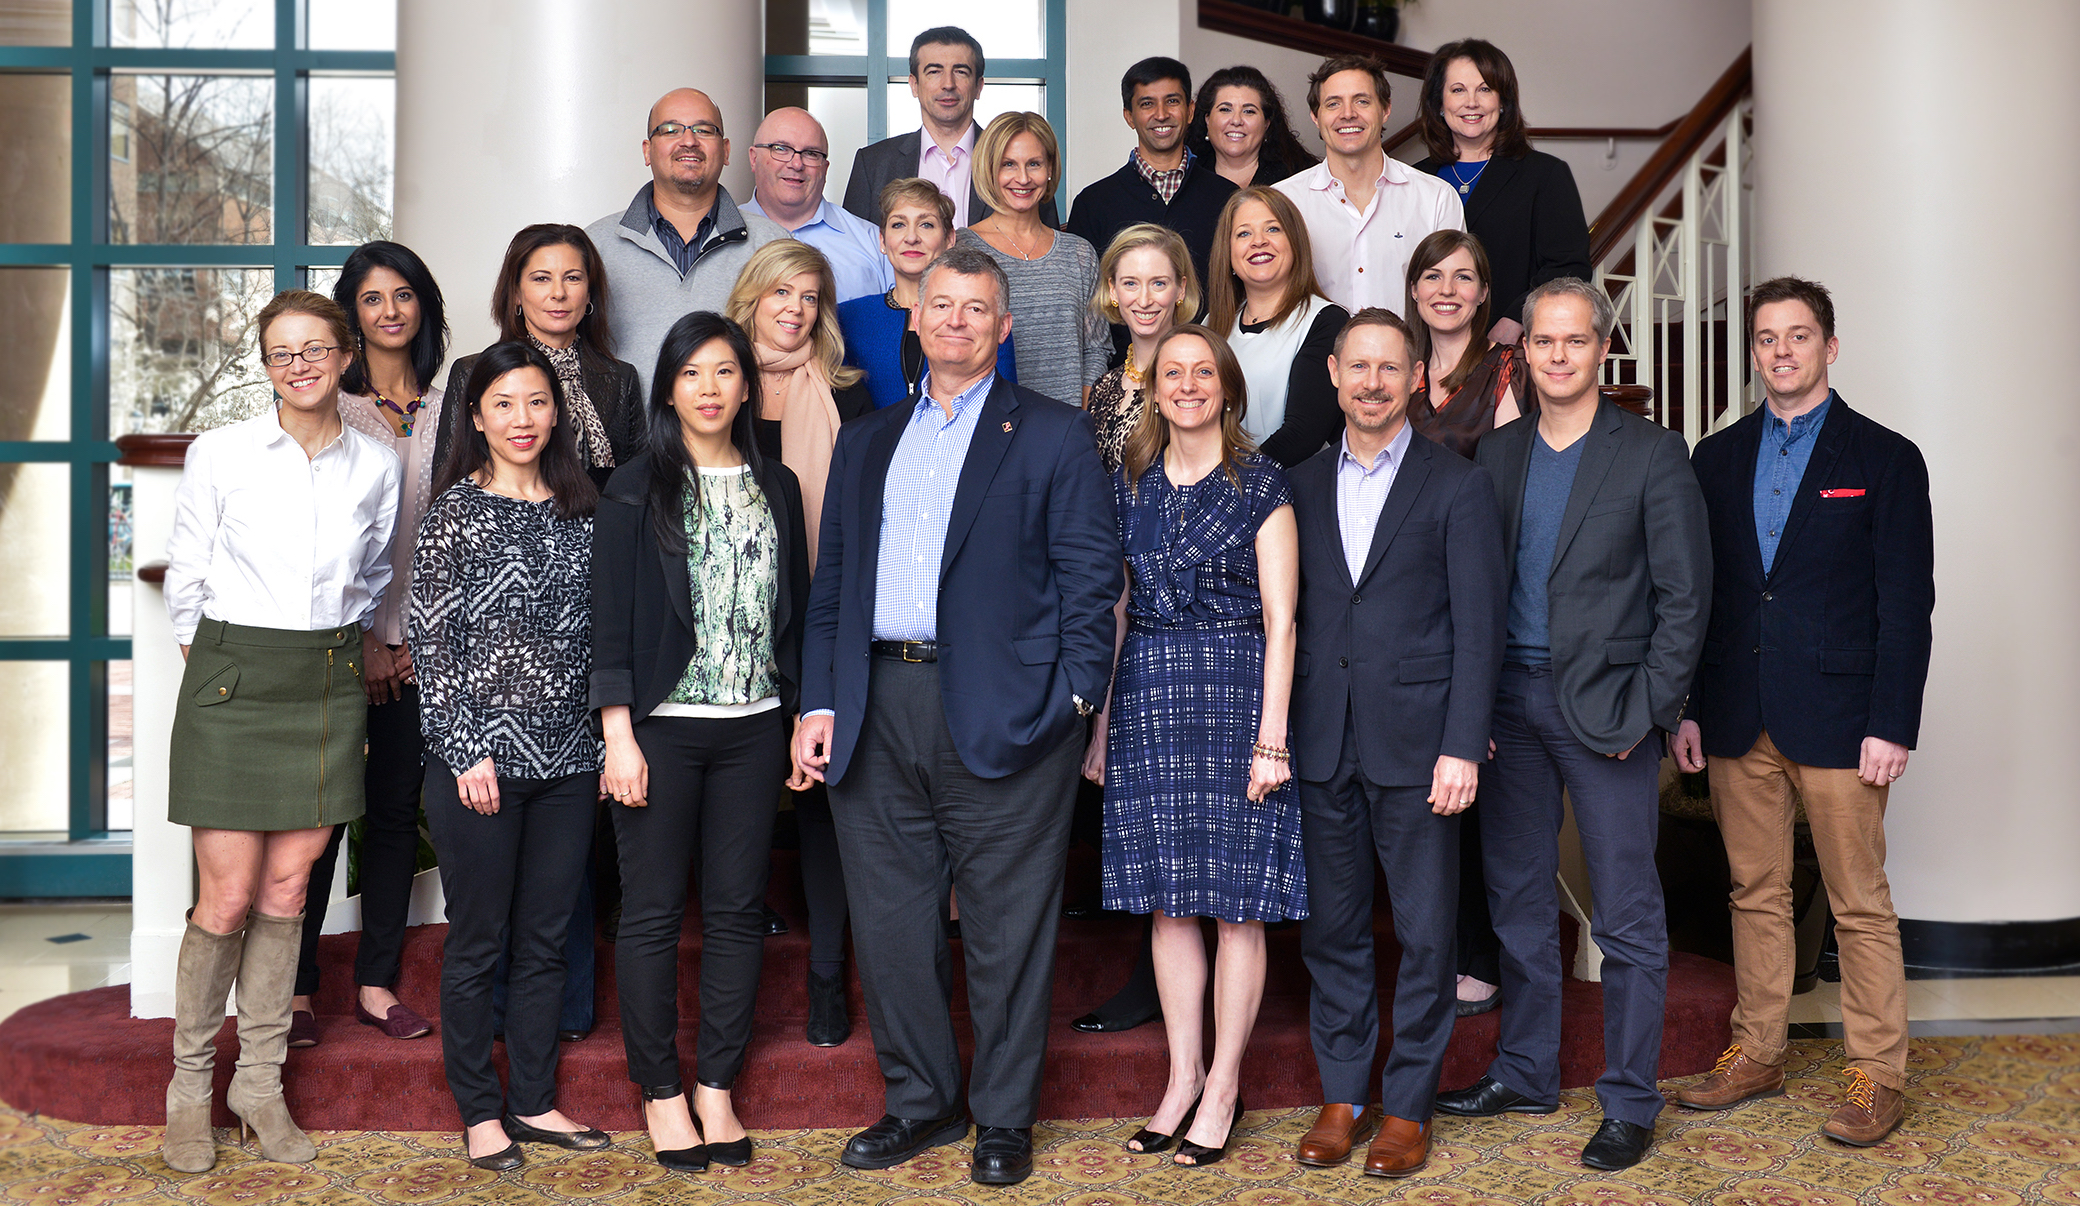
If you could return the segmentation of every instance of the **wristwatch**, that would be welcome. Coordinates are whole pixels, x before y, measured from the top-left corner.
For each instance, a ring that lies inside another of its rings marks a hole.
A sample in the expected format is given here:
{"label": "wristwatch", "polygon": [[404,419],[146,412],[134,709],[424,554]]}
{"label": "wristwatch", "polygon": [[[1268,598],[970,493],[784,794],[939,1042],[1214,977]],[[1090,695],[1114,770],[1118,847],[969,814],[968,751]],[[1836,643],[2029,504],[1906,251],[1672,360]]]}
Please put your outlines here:
{"label": "wristwatch", "polygon": [[1072,693],[1072,702],[1079,716],[1085,718],[1092,716],[1096,710],[1096,706],[1084,699],[1079,695]]}

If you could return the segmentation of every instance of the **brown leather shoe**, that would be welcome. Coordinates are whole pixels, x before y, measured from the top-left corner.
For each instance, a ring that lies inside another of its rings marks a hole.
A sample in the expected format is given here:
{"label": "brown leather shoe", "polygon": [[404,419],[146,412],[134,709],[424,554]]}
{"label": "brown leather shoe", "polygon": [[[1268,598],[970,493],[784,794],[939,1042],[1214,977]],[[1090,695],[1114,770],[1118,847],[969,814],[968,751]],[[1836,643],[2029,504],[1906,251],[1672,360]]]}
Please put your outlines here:
{"label": "brown leather shoe", "polygon": [[1346,1103],[1329,1103],[1321,1108],[1313,1125],[1298,1143],[1295,1159],[1302,1164],[1319,1167],[1337,1166],[1348,1160],[1354,1145],[1364,1141],[1378,1123],[1378,1107],[1369,1106],[1361,1113],[1354,1116],[1351,1106]]}
{"label": "brown leather shoe", "polygon": [[1695,1084],[1680,1088],[1677,1097],[1683,1107],[1700,1110],[1722,1110],[1752,1099],[1778,1096],[1783,1093],[1784,1064],[1769,1065],[1750,1059],[1738,1044],[1733,1044],[1722,1054],[1711,1073]]}
{"label": "brown leather shoe", "polygon": [[1845,1103],[1833,1112],[1823,1127],[1823,1134],[1832,1139],[1855,1146],[1868,1147],[1880,1143],[1903,1119],[1904,1097],[1901,1091],[1878,1084],[1859,1068],[1850,1068],[1850,1082]]}
{"label": "brown leather shoe", "polygon": [[1420,1170],[1427,1162],[1431,1125],[1429,1121],[1417,1122],[1390,1116],[1382,1116],[1378,1133],[1368,1148],[1364,1169],[1366,1175],[1394,1178],[1406,1177]]}

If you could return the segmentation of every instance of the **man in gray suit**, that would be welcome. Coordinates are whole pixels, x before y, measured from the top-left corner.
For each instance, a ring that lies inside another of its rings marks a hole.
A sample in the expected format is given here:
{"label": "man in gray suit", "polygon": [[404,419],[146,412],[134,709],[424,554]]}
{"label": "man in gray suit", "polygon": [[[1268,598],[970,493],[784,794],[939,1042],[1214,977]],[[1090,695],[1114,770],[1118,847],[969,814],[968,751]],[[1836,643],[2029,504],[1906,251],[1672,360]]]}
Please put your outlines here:
{"label": "man in gray suit", "polygon": [[1644,1157],[1662,1101],[1657,1082],[1668,961],[1664,905],[1655,863],[1661,733],[1675,731],[1700,657],[1711,591],[1711,551],[1703,498],[1682,437],[1600,399],[1597,380],[1616,316],[1603,291],[1577,278],[1562,278],[1534,289],[1524,303],[1525,351],[1539,409],[1486,437],[1476,455],[1494,478],[1512,573],[1504,664],[1493,720],[1494,762],[1479,804],[1489,900],[1503,955],[1498,1056],[1475,1085],[1439,1096],[1438,1109],[1466,1116],[1551,1113],[1558,1102],[1562,978],[1555,880],[1563,785],[1571,801],[1590,877],[1593,937],[1603,952],[1605,1073],[1596,1084],[1605,1120],[1582,1154],[1583,1164],[1608,1171],[1629,1167]]}
{"label": "man in gray suit", "polygon": [[[960,27],[942,26],[923,30],[913,40],[909,55],[909,88],[919,104],[922,128],[863,147],[856,153],[846,189],[844,209],[880,227],[879,195],[891,180],[912,177],[927,179],[955,204],[954,229],[970,226],[994,212],[973,186],[976,165],[971,161],[980,130],[972,114],[984,84],[985,58],[980,42]],[[1050,228],[1061,225],[1054,201],[1043,201],[1039,217]]]}

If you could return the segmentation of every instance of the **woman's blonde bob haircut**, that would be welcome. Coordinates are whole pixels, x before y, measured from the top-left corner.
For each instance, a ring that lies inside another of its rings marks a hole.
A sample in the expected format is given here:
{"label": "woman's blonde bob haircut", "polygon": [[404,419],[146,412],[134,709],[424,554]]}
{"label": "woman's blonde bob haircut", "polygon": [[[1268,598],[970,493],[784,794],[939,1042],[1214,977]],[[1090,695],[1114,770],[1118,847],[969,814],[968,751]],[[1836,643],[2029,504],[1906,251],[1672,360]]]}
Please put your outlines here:
{"label": "woman's blonde bob haircut", "polygon": [[1129,253],[1140,248],[1153,248],[1167,256],[1178,285],[1177,299],[1171,319],[1173,325],[1180,321],[1190,321],[1198,315],[1200,302],[1199,286],[1188,248],[1176,232],[1166,227],[1149,223],[1137,223],[1122,229],[1103,253],[1100,265],[1098,288],[1091,302],[1092,311],[1112,324],[1123,325],[1125,320],[1112,293],[1112,282],[1119,263]]}
{"label": "woman's blonde bob haircut", "polygon": [[1012,141],[1020,134],[1031,134],[1041,145],[1047,162],[1048,178],[1036,205],[1044,204],[1055,197],[1061,176],[1059,142],[1049,123],[1041,114],[1027,111],[1001,113],[989,123],[978,139],[972,163],[972,182],[976,192],[991,209],[1000,211],[1009,208],[997,184],[998,170]]}
{"label": "woman's blonde bob haircut", "polygon": [[799,274],[813,272],[819,274],[818,307],[812,330],[814,356],[833,388],[845,389],[860,381],[864,370],[844,364],[844,344],[838,321],[836,292],[832,270],[824,256],[810,245],[788,237],[762,245],[745,265],[729,297],[724,314],[756,340],[754,317],[758,302],[780,284]]}

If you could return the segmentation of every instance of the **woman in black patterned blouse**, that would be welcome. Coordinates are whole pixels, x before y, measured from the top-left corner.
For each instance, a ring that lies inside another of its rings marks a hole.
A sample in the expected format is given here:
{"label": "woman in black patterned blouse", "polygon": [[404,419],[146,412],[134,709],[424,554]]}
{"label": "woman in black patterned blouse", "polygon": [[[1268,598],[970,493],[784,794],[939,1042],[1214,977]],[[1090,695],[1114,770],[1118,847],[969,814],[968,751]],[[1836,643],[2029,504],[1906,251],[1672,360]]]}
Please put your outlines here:
{"label": "woman in black patterned blouse", "polygon": [[[598,495],[581,462],[554,367],[538,349],[506,341],[477,357],[456,410],[465,422],[419,535],[413,566],[410,636],[419,678],[427,750],[424,804],[437,853],[450,926],[443,953],[441,1030],[447,1078],[463,1120],[468,1158],[475,1166],[502,1171],[522,1164],[518,1142],[540,1142],[576,1150],[605,1147],[609,1137],[566,1118],[554,1104],[566,927],[588,853],[603,752],[589,725],[591,517]],[[507,929],[512,952],[506,1031],[510,1086],[502,1095],[492,1060],[492,981]]]}

